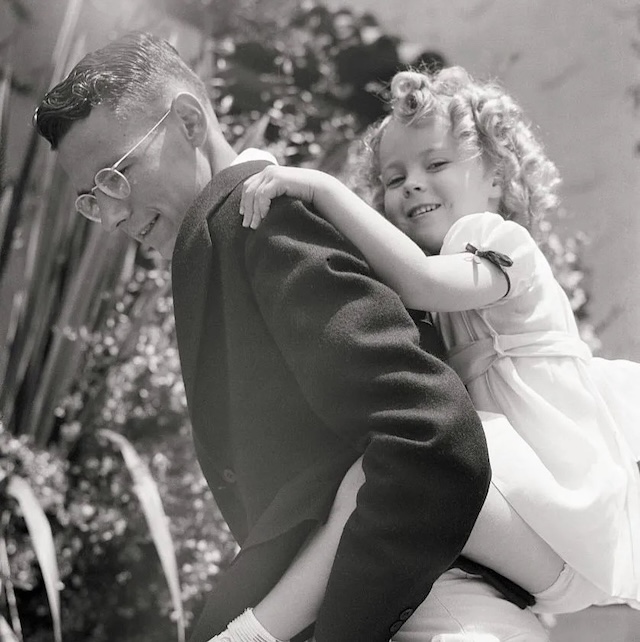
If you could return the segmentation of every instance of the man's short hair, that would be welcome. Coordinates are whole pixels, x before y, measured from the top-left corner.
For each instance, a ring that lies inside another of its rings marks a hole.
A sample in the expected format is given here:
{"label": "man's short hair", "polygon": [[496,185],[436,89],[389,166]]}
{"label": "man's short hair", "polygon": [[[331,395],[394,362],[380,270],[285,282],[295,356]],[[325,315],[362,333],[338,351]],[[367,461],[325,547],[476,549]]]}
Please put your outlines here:
{"label": "man's short hair", "polygon": [[67,77],[46,94],[36,111],[34,120],[37,130],[51,145],[52,149],[57,149],[62,139],[75,122],[89,116],[93,107],[97,105],[105,105],[116,112],[125,109],[143,110],[163,97],[169,91],[183,90],[190,91],[206,104],[209,100],[204,83],[181,58],[175,48],[164,40],[148,33],[132,32],[98,50],[88,54],[74,67]]}

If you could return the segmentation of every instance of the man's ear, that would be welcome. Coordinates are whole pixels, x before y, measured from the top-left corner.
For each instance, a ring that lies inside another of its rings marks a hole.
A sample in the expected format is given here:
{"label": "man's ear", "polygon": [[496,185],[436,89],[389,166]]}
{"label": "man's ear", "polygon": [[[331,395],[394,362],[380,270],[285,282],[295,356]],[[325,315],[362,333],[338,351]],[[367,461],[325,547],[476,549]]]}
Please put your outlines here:
{"label": "man's ear", "polygon": [[172,112],[178,117],[181,122],[182,130],[185,137],[195,147],[199,147],[203,145],[206,139],[208,126],[206,112],[202,104],[198,98],[192,94],[187,92],[180,92],[174,99],[171,106]]}

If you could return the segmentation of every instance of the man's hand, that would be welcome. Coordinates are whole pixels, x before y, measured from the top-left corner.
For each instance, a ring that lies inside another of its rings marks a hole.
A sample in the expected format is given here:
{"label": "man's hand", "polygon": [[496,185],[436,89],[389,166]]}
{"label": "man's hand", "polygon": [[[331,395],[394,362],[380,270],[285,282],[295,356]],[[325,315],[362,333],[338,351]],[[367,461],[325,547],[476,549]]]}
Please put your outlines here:
{"label": "man's hand", "polygon": [[323,174],[317,170],[271,165],[260,172],[248,178],[244,183],[239,213],[243,216],[243,226],[255,229],[266,216],[269,210],[271,202],[274,198],[284,195],[299,199],[310,205],[314,202],[315,190],[321,182]]}

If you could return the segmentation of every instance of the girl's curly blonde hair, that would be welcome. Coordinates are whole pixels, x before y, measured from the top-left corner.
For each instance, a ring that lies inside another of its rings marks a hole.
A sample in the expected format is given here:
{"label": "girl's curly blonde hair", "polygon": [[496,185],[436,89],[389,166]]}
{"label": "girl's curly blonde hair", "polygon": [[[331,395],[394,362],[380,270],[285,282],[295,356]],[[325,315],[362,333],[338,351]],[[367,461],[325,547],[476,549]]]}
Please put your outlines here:
{"label": "girl's curly blonde hair", "polygon": [[393,119],[411,127],[438,115],[450,119],[452,136],[458,143],[460,152],[466,157],[481,156],[489,168],[495,171],[503,189],[498,211],[504,218],[513,220],[530,229],[548,213],[555,211],[559,205],[556,190],[560,180],[557,168],[546,156],[541,145],[534,136],[531,125],[524,117],[521,109],[507,93],[496,84],[477,82],[461,67],[449,67],[433,74],[420,71],[404,71],[396,74],[391,83],[391,114],[370,128],[364,138],[364,149],[359,170],[358,188],[369,194],[369,199],[378,211],[383,211],[384,190],[380,178],[379,148],[381,139],[387,125]]}

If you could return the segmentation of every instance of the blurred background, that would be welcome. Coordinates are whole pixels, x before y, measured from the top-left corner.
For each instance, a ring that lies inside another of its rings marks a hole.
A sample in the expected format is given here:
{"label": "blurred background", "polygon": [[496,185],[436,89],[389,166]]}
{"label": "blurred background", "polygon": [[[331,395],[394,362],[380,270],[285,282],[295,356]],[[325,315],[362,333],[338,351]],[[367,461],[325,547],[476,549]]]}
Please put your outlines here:
{"label": "blurred background", "polygon": [[[108,237],[74,213],[72,192],[43,141],[35,136],[30,122],[39,98],[85,54],[130,29],[146,29],[168,38],[206,81],[227,135],[239,150],[248,145],[268,147],[282,163],[315,166],[348,180],[355,142],[367,126],[385,114],[384,88],[394,73],[407,64],[462,65],[478,76],[497,78],[513,94],[539,128],[539,135],[564,178],[562,212],[539,229],[539,240],[571,300],[584,337],[602,357],[640,359],[640,231],[638,175],[640,147],[640,2],[624,1],[540,0],[528,3],[511,0],[327,0],[324,4],[297,0],[0,0],[0,419],[0,639],[108,641],[116,637],[125,642],[181,640],[236,547],[212,501],[193,455],[175,341],[168,264],[117,236]],[[553,642],[640,642],[640,617],[624,607],[606,607],[560,618],[552,630]]]}

